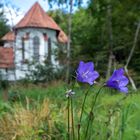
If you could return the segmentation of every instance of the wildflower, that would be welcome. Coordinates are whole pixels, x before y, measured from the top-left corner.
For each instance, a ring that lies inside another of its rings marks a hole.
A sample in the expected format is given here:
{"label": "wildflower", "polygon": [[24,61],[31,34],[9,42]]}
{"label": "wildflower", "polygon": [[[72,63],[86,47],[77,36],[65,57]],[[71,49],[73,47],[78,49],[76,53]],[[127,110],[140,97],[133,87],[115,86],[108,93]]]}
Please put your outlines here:
{"label": "wildflower", "polygon": [[80,61],[79,66],[76,72],[77,76],[76,77],[77,81],[84,83],[89,83],[87,84],[93,85],[93,84],[95,80],[96,79],[100,76],[99,75],[97,71],[94,71],[94,66],[93,62],[89,62],[85,63],[82,61]]}
{"label": "wildflower", "polygon": [[119,90],[121,92],[127,93],[128,92],[128,88],[126,86],[129,82],[128,78],[125,76],[124,75],[124,69],[122,68],[119,69],[114,71],[114,72],[110,78],[106,83],[106,86]]}
{"label": "wildflower", "polygon": [[67,98],[70,97],[76,93],[70,89],[71,90],[66,91],[66,96]]}

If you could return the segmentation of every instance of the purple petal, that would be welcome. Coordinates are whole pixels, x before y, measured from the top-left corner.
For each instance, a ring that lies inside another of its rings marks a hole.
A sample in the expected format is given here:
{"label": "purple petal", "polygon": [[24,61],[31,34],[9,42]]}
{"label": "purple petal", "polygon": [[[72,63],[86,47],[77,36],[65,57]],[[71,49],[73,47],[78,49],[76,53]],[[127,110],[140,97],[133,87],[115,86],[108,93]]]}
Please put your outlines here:
{"label": "purple petal", "polygon": [[88,78],[83,78],[79,73],[77,76],[77,79],[79,82],[88,83],[91,85],[93,85],[94,81],[93,80]]}
{"label": "purple petal", "polygon": [[118,89],[119,87],[119,85],[117,81],[108,81],[107,84],[107,86],[113,88]]}
{"label": "purple petal", "polygon": [[78,73],[77,74],[76,79],[81,82],[83,82],[83,80],[82,76]]}
{"label": "purple petal", "polygon": [[121,68],[119,69],[114,71],[112,75],[109,80],[113,80],[111,81],[115,80],[119,80],[122,76],[123,74],[124,76],[124,72],[123,68]]}
{"label": "purple petal", "polygon": [[119,90],[124,93],[128,93],[128,88],[126,87],[120,87],[120,89]]}
{"label": "purple petal", "polygon": [[88,84],[93,85],[95,79],[99,77],[99,76],[98,72],[94,71],[94,66],[93,62],[89,62],[85,63],[82,61],[80,61],[77,71],[77,76],[76,77],[77,81],[83,82],[86,83],[90,83]]}
{"label": "purple petal", "polygon": [[92,85],[95,83],[93,81],[87,81],[87,84],[88,82],[91,86]]}
{"label": "purple petal", "polygon": [[94,80],[98,78],[99,77],[99,73],[96,71],[94,71],[93,74]]}
{"label": "purple petal", "polygon": [[128,83],[129,81],[127,77],[125,76],[124,75],[124,69],[122,68],[119,69],[114,71],[112,75],[108,81],[106,83],[107,86],[113,88],[114,88],[122,92],[127,93],[128,92],[128,88],[126,87],[125,87]]}
{"label": "purple petal", "polygon": [[93,84],[96,78],[97,79],[99,76],[98,72],[94,71],[95,72],[91,72],[88,74],[88,78],[84,80],[87,81],[90,85],[94,85]]}
{"label": "purple petal", "polygon": [[80,61],[77,71],[77,72],[82,73],[83,69],[81,68],[84,68],[84,62],[82,61]]}
{"label": "purple petal", "polygon": [[93,71],[94,69],[94,64],[91,62],[84,63],[83,61],[80,61],[79,66],[77,70],[77,73],[78,71],[81,75],[83,72],[89,71]]}
{"label": "purple petal", "polygon": [[119,84],[122,88],[122,86],[126,86],[129,82],[128,78],[124,76],[122,76],[122,78],[120,80]]}
{"label": "purple petal", "polygon": [[94,71],[94,66],[93,62],[87,62],[86,64],[85,62],[85,67],[90,71]]}

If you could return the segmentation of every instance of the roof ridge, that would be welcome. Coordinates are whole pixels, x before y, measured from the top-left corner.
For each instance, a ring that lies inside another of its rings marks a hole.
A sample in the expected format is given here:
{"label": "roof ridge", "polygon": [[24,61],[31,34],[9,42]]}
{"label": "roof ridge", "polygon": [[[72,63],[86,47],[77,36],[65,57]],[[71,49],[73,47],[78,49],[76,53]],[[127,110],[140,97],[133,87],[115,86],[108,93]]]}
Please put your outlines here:
{"label": "roof ridge", "polygon": [[[33,8],[34,8],[32,14],[31,12],[30,20],[31,20],[34,14],[35,9],[36,11],[34,4],[29,11],[29,13],[32,9]],[[28,20],[27,25],[29,22]],[[37,2],[34,3],[37,4]]]}
{"label": "roof ridge", "polygon": [[22,21],[19,21],[15,27],[16,28],[31,27],[35,27],[50,28],[56,30],[60,30],[59,26],[57,24],[44,10],[38,2],[34,2],[36,3],[32,6],[21,20]]}

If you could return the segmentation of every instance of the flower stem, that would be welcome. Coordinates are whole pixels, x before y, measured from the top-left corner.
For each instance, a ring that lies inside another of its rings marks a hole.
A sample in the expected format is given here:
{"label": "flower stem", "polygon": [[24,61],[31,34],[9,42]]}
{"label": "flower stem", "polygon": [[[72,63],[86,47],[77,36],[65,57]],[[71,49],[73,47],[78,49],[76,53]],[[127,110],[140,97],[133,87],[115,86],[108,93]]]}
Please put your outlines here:
{"label": "flower stem", "polygon": [[71,96],[71,112],[72,124],[72,130],[73,136],[73,140],[75,140],[75,136],[74,125],[74,121],[73,108],[73,100]]}
{"label": "flower stem", "polygon": [[80,118],[78,125],[78,140],[80,140],[80,131],[82,118],[85,104],[86,99],[88,94],[91,87],[91,85],[87,91],[86,90],[85,96],[83,102],[81,111]]}
{"label": "flower stem", "polygon": [[88,130],[91,123],[92,125],[93,119],[93,112],[97,99],[98,96],[100,92],[103,87],[103,85],[98,91],[95,96],[94,101],[91,106],[91,109],[89,115],[87,126],[85,136],[85,140],[86,140],[88,134]]}
{"label": "flower stem", "polygon": [[70,140],[70,100],[68,96],[68,106],[67,104],[68,112],[68,123],[67,121],[68,125],[68,140]]}
{"label": "flower stem", "polygon": [[[73,140],[75,139],[74,125],[74,121],[73,110],[73,101],[72,96],[69,96],[68,99],[68,106],[67,104],[68,110],[68,140],[72,139],[71,138],[70,131],[70,123],[72,121],[72,125],[71,123],[72,127]],[[76,82],[74,82],[74,84],[72,86],[72,92],[74,88]],[[71,121],[70,120],[70,114],[71,116]]]}

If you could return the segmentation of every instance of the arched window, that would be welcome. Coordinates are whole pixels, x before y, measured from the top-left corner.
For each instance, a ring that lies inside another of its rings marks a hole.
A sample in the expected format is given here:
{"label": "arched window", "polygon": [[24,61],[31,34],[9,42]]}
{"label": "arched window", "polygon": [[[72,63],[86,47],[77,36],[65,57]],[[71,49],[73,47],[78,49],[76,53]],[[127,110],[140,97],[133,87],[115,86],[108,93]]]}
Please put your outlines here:
{"label": "arched window", "polygon": [[21,40],[22,46],[22,59],[24,62],[25,56],[25,44],[23,36]]}
{"label": "arched window", "polygon": [[39,61],[39,51],[40,41],[38,36],[35,36],[33,39],[33,49],[34,59],[35,61]]}
{"label": "arched window", "polygon": [[51,42],[52,44],[51,39],[52,38],[48,38],[48,62],[51,63],[51,59],[52,51],[52,45]]}

